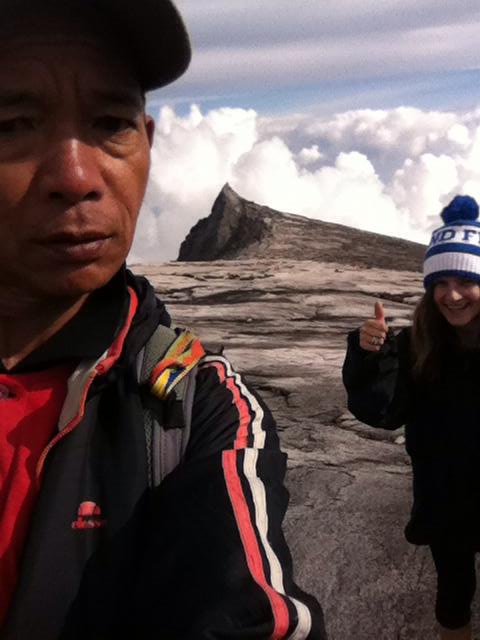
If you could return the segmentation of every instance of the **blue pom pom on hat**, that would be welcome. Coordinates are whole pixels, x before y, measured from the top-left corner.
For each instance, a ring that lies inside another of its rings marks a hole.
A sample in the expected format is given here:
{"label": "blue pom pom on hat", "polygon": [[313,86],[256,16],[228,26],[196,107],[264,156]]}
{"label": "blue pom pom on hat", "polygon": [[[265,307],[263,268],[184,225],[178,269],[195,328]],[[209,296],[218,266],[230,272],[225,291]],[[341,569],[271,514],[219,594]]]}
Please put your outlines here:
{"label": "blue pom pom on hat", "polygon": [[458,195],[442,210],[441,215],[444,225],[434,231],[425,255],[423,272],[425,288],[435,283],[438,279],[449,276],[480,281],[480,236],[479,207],[475,199],[467,195]]}
{"label": "blue pom pom on hat", "polygon": [[441,217],[445,225],[451,224],[458,221],[477,220],[479,215],[479,207],[475,199],[470,196],[461,196],[459,195],[454,197],[452,201],[442,210]]}

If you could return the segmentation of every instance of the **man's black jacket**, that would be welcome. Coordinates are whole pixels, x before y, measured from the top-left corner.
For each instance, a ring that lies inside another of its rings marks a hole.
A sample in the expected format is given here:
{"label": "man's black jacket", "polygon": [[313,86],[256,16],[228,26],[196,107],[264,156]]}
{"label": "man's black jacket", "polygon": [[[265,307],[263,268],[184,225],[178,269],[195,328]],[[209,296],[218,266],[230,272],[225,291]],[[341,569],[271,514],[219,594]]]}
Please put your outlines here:
{"label": "man's black jacket", "polygon": [[[128,275],[129,294],[115,338],[100,357],[81,363],[71,380],[57,435],[40,462],[37,475],[41,486],[25,549],[18,587],[2,635],[2,640],[104,640],[122,637],[168,640],[284,639],[325,639],[321,608],[314,599],[300,591],[293,582],[291,560],[280,528],[289,499],[284,487],[285,455],[280,452],[274,422],[262,401],[244,385],[225,358],[211,355],[200,364],[190,437],[184,461],[156,489],[149,489],[141,388],[137,380],[137,355],[160,322],[168,322],[168,316],[145,279]],[[98,525],[93,528],[78,527],[86,509]]]}

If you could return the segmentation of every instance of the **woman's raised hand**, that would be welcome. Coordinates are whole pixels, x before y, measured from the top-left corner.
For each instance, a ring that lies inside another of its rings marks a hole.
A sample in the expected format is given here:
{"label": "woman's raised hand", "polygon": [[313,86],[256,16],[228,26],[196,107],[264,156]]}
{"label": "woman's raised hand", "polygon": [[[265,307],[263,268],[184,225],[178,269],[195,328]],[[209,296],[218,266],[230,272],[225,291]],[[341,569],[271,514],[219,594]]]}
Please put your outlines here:
{"label": "woman's raised hand", "polygon": [[380,302],[375,302],[375,318],[367,320],[360,328],[360,340],[359,338],[360,347],[365,350],[374,352],[378,352],[385,341],[388,329],[385,319],[384,309]]}

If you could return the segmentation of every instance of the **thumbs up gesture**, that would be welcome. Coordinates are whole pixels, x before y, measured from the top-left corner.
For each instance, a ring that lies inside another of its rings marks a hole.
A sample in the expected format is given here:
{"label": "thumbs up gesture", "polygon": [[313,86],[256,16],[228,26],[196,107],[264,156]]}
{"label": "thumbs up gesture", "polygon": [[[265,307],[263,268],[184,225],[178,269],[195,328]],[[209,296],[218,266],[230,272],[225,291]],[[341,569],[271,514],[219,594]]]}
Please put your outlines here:
{"label": "thumbs up gesture", "polygon": [[388,327],[386,323],[384,310],[382,304],[376,301],[374,309],[374,319],[370,319],[365,322],[360,329],[360,347],[365,350],[373,352],[378,352],[385,341],[388,330]]}

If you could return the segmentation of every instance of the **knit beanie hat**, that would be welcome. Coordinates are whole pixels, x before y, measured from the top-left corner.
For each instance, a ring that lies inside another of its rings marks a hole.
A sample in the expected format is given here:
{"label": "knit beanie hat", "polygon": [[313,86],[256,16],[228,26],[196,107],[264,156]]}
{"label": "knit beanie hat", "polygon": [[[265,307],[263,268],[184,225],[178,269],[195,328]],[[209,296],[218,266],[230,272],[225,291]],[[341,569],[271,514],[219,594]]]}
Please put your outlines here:
{"label": "knit beanie hat", "polygon": [[450,276],[480,281],[480,222],[478,221],[479,209],[477,202],[471,196],[456,196],[442,211],[441,216],[445,225],[434,231],[424,259],[424,284],[426,288],[440,278]]}

